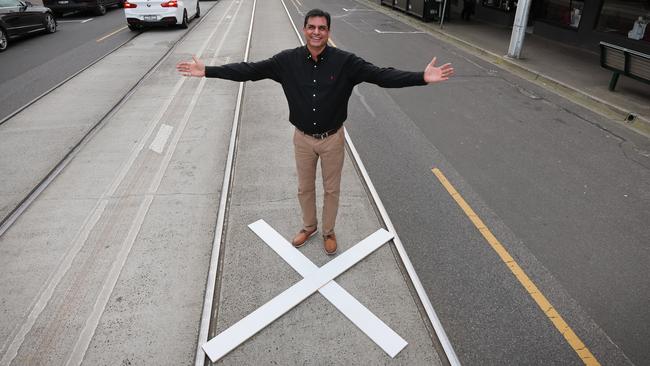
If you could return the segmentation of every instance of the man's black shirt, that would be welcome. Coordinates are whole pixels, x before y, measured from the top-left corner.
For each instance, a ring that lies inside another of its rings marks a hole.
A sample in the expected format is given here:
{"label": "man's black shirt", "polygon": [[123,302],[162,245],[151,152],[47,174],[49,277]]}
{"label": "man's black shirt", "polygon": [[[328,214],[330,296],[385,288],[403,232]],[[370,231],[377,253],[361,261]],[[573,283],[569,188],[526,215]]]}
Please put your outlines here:
{"label": "man's black shirt", "polygon": [[206,66],[205,76],[236,81],[255,81],[269,78],[281,84],[288,102],[290,113],[289,121],[301,131],[311,134],[322,133],[341,127],[347,117],[347,105],[354,86],[362,82],[368,82],[384,87],[395,88],[419,85],[426,85],[422,72],[410,72],[387,68],[380,68],[351,53],[336,48],[326,47],[315,62],[306,46],[283,51],[266,60],[246,63],[235,63],[218,66]]}

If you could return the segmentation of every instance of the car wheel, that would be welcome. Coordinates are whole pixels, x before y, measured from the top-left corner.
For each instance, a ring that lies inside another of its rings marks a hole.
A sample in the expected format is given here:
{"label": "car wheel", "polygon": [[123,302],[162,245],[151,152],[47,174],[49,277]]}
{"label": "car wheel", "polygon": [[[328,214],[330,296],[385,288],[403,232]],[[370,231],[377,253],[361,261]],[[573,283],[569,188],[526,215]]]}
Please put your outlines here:
{"label": "car wheel", "polygon": [[200,5],[199,7],[199,2],[197,1],[196,13],[195,18],[199,18],[201,14]]}
{"label": "car wheel", "polygon": [[142,28],[140,26],[136,25],[129,24],[128,27],[131,31],[138,31]]}
{"label": "car wheel", "polygon": [[44,25],[47,33],[52,33],[56,32],[57,24],[52,14],[46,13],[44,21]]}
{"label": "car wheel", "polygon": [[0,28],[0,52],[2,52],[7,49],[8,45],[8,37],[6,31],[2,28]]}
{"label": "car wheel", "polygon": [[97,6],[94,11],[95,15],[101,16],[102,15],[106,14],[106,7],[103,2],[102,0],[97,0]]}
{"label": "car wheel", "polygon": [[189,22],[188,17],[186,9],[183,13],[183,17],[182,22],[180,25],[180,27],[184,29],[188,28],[188,26]]}

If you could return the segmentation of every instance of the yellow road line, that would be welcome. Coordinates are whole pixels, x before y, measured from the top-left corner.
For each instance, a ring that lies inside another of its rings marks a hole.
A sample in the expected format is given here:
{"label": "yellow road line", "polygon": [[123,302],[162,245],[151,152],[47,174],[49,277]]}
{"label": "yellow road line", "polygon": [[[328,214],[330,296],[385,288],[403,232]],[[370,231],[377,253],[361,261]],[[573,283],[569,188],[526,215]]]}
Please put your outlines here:
{"label": "yellow road line", "polygon": [[591,366],[601,365],[589,350],[540,291],[502,245],[494,236],[472,209],[446,178],[439,169],[433,167],[432,171],[453,198],[491,246],[535,301],[540,308],[563,336],[586,365]]}
{"label": "yellow road line", "polygon": [[100,42],[109,37],[127,28],[127,26],[122,27],[96,40],[96,42]]}

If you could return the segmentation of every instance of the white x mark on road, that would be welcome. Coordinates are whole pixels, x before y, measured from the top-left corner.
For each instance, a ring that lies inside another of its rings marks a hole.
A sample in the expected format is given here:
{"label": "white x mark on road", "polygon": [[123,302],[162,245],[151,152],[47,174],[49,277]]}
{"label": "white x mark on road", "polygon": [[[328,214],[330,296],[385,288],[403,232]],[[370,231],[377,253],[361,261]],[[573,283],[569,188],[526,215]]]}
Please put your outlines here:
{"label": "white x mark on road", "polygon": [[265,304],[203,345],[203,349],[210,359],[215,362],[308,297],[318,291],[387,353],[392,357],[396,356],[408,343],[333,280],[348,269],[393,238],[392,234],[383,229],[377,231],[325,265],[319,268],[300,252],[262,219],[248,226],[304,278]]}

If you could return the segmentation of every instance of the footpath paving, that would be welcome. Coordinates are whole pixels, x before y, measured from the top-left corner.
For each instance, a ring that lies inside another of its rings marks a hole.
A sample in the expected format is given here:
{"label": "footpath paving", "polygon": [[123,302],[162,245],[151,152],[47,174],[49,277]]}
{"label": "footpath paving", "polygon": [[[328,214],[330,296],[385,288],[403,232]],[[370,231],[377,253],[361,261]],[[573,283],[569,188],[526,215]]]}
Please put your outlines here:
{"label": "footpath paving", "polygon": [[[445,20],[442,29],[438,23],[424,23],[418,19],[381,5],[377,1],[357,0],[362,3],[429,33],[449,43],[464,49],[496,65],[559,94],[566,98],[646,135],[650,137],[650,85],[624,76],[620,77],[615,92],[609,91],[608,86],[613,73],[599,66],[599,53],[546,39],[534,34],[526,34],[520,60],[506,57],[511,35],[511,28],[482,22],[473,19],[468,22],[460,20],[459,16],[453,16],[451,20]],[[632,114],[632,120],[627,119]]]}
{"label": "footpath paving", "polygon": [[[179,77],[173,65],[198,53],[209,65],[243,60],[254,0],[221,0],[110,117],[73,160],[0,239],[0,365],[193,365],[199,345],[205,294],[219,206],[232,121],[235,115],[238,83],[221,80]],[[210,338],[217,335],[303,278],[247,226],[261,218],[287,239],[301,227],[292,144],[293,127],[288,123],[288,109],[280,86],[270,81],[246,84],[242,108],[237,155],[225,235],[218,260],[217,289],[211,314]],[[408,343],[393,359],[320,294],[314,294],[218,361],[217,365],[302,364],[442,365],[447,363],[427,317],[406,276],[392,243],[386,243],[336,279],[337,283]],[[352,162],[346,157],[338,224],[339,258],[354,245],[382,227]],[[299,44],[280,0],[258,1],[250,60],[258,60]],[[100,62],[87,72],[96,75],[127,67],[119,55],[137,52],[140,36],[111,59],[116,62]],[[322,267],[334,259],[324,253],[318,236],[299,251],[317,266]],[[36,108],[64,115],[68,110],[55,108],[56,98],[44,98]],[[153,44],[162,42],[162,32],[141,35]],[[88,90],[84,83],[93,83],[80,74],[78,90]]]}

